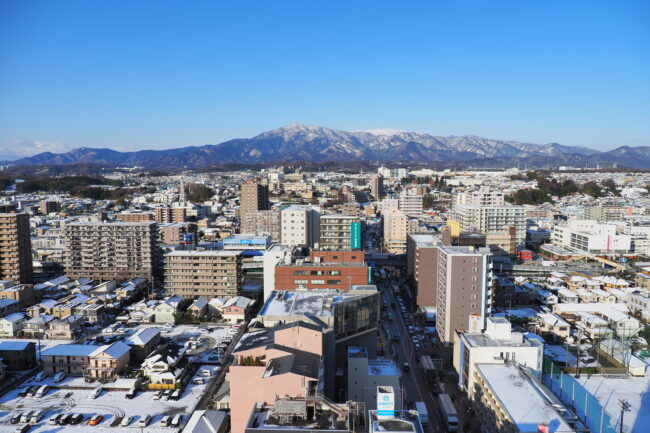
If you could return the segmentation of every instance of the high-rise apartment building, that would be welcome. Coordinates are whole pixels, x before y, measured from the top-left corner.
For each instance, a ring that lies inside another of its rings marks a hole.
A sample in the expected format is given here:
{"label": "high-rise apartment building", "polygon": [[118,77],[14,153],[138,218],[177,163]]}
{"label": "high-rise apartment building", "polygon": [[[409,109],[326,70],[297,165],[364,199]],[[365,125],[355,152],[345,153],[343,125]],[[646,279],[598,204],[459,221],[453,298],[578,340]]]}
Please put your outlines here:
{"label": "high-rise apartment building", "polygon": [[436,328],[441,342],[445,344],[452,344],[455,330],[464,330],[469,329],[470,316],[478,317],[484,326],[491,305],[492,287],[492,274],[491,255],[488,248],[476,249],[472,247],[448,246],[438,246],[437,275],[438,279]]}
{"label": "high-rise apartment building", "polygon": [[380,200],[385,194],[384,189],[384,177],[380,174],[376,174],[378,175],[373,176],[371,182],[371,193],[376,200]]}
{"label": "high-rise apartment building", "polygon": [[439,241],[436,236],[425,234],[409,234],[407,237],[407,277],[416,294],[416,301],[418,306],[425,307],[435,307],[437,304],[437,297],[438,277],[437,272],[438,250]]}
{"label": "high-rise apartment building", "polygon": [[330,215],[321,215],[320,220],[320,232],[319,249],[324,250],[339,250],[362,249],[362,237],[361,222],[357,216],[334,214]]}
{"label": "high-rise apartment building", "polygon": [[297,205],[287,207],[281,211],[281,244],[291,246],[301,246],[312,247],[315,243],[319,241],[319,212],[309,206],[301,206]]}
{"label": "high-rise apartment building", "polygon": [[508,226],[514,226],[516,233],[516,243],[521,244],[525,243],[526,231],[526,223],[525,208],[522,206],[486,206],[464,205],[457,205],[452,208],[450,219],[458,223],[461,232],[476,232],[487,234],[508,230]]}
{"label": "high-rise apartment building", "polygon": [[145,278],[150,279],[158,277],[160,266],[161,256],[158,244],[158,228],[155,222],[143,223],[108,222],[97,223],[91,222],[74,222],[65,224],[64,231],[64,264],[66,275],[72,279],[81,278],[89,278],[101,281],[117,279]]}
{"label": "high-rise apartment building", "polygon": [[187,218],[187,212],[186,208],[182,207],[163,207],[159,208],[154,208],[154,218],[156,222],[161,223],[176,223],[185,222]]}
{"label": "high-rise apartment building", "polygon": [[240,214],[242,215],[249,211],[269,210],[268,190],[268,186],[252,180],[241,185],[240,206]]}
{"label": "high-rise apartment building", "polygon": [[412,220],[403,212],[399,210],[391,209],[386,212],[382,211],[383,221],[384,249],[388,252],[394,254],[402,254],[406,253],[406,239],[408,233],[414,231],[417,227],[417,220]]}
{"label": "high-rise apartment building", "polygon": [[403,212],[408,216],[417,216],[421,214],[423,209],[423,197],[422,195],[403,193],[399,197],[399,209]]}
{"label": "high-rise apartment building", "polygon": [[454,195],[453,199],[454,201],[454,205],[489,206],[505,206],[504,193],[501,191],[497,191],[486,188],[482,188],[474,191],[467,191]]}
{"label": "high-rise apartment building", "polygon": [[281,237],[281,222],[280,211],[275,209],[270,210],[250,211],[241,214],[241,225],[240,232],[243,234],[249,234],[259,236],[270,236],[274,242],[280,241]]}
{"label": "high-rise apartment building", "polygon": [[52,200],[44,200],[39,203],[39,212],[43,215],[47,215],[51,213],[59,212],[60,210],[60,204],[58,201]]}
{"label": "high-rise apartment building", "polygon": [[125,222],[148,222],[153,220],[153,215],[149,213],[139,212],[132,212],[130,213],[123,213],[115,214],[115,218],[120,221]]}
{"label": "high-rise apartment building", "polygon": [[28,284],[32,283],[33,271],[32,265],[29,215],[25,213],[0,213],[0,279],[5,280],[11,280],[24,284]]}
{"label": "high-rise apartment building", "polygon": [[164,255],[164,284],[166,292],[170,294],[180,295],[184,297],[233,297],[239,294],[243,278],[242,267],[242,258],[239,251],[174,251]]}

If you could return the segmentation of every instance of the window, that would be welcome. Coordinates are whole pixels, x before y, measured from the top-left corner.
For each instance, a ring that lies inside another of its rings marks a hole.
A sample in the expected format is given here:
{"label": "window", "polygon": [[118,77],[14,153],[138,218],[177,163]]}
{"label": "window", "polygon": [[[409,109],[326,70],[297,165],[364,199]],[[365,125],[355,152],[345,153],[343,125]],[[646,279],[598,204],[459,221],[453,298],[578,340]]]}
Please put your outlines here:
{"label": "window", "polygon": [[304,270],[295,270],[294,273],[294,275],[300,275],[300,276],[304,275],[308,275],[308,271]]}
{"label": "window", "polygon": [[296,279],[295,282],[295,284],[308,284],[308,280],[304,279]]}
{"label": "window", "polygon": [[341,284],[341,280],[327,280],[327,284],[337,285]]}
{"label": "window", "polygon": [[329,275],[334,276],[336,276],[341,275],[341,271],[335,270],[333,270],[329,272]]}

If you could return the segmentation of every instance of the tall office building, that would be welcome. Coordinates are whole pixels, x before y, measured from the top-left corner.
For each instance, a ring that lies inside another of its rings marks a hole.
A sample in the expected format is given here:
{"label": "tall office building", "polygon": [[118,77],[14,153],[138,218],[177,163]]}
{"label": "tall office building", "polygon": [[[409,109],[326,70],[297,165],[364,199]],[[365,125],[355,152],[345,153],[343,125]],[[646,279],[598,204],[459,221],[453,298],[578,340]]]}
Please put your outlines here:
{"label": "tall office building", "polygon": [[239,251],[174,251],[164,255],[164,285],[167,293],[180,295],[184,297],[233,297],[238,295],[243,280],[242,265],[242,258]]}
{"label": "tall office building", "polygon": [[362,243],[361,222],[357,216],[334,214],[329,215],[321,215],[320,220],[320,232],[319,249],[324,250],[343,250],[358,249],[362,248]]}
{"label": "tall office building", "polygon": [[33,270],[32,265],[29,215],[25,213],[0,213],[0,279],[7,280],[11,280],[25,284],[32,284]]}
{"label": "tall office building", "polygon": [[438,279],[437,288],[437,306],[436,327],[441,342],[445,344],[452,344],[455,330],[465,330],[469,329],[470,316],[478,317],[484,327],[488,312],[491,307],[492,285],[491,255],[488,248],[477,249],[473,247],[449,246],[438,246],[437,275]]}
{"label": "tall office building", "polygon": [[71,278],[89,278],[101,281],[129,279],[137,277],[151,279],[158,277],[161,261],[160,249],[158,245],[158,228],[155,222],[143,223],[108,222],[99,223],[77,222],[66,224],[64,228],[64,264],[66,275]]}
{"label": "tall office building", "polygon": [[268,190],[268,186],[252,180],[241,185],[240,206],[240,214],[242,215],[249,211],[269,210]]}
{"label": "tall office building", "polygon": [[371,182],[371,193],[376,200],[380,200],[385,194],[384,189],[384,177],[380,174],[376,174],[378,175],[373,176]]}

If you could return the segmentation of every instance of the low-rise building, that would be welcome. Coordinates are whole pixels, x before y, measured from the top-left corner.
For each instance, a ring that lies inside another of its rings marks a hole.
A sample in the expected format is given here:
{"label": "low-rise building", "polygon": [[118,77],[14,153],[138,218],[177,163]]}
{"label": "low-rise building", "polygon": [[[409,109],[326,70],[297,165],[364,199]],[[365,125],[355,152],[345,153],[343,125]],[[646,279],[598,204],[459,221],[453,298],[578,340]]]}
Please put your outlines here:
{"label": "low-rise building", "polygon": [[14,313],[0,318],[0,336],[5,338],[10,337],[16,337],[22,331],[23,325],[26,320],[25,315],[21,313]]}
{"label": "low-rise building", "polygon": [[0,358],[3,359],[6,369],[11,371],[16,370],[28,370],[34,368],[36,365],[36,346],[34,342],[16,341],[0,341]]}

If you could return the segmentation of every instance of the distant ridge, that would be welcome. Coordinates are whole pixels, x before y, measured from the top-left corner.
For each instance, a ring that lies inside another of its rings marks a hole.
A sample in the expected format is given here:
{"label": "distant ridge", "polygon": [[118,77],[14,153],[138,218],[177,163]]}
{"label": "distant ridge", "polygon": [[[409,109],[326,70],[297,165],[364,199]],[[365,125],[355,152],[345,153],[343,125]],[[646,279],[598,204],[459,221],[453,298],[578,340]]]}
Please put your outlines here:
{"label": "distant ridge", "polygon": [[623,146],[607,152],[601,152],[583,147],[565,146],[557,143],[539,144],[484,138],[471,135],[444,137],[392,129],[377,129],[353,131],[345,131],[316,126],[293,124],[262,133],[250,139],[234,139],[217,144],[162,150],[146,150],[134,152],[120,152],[110,149],[80,148],[61,154],[45,152],[8,163],[12,165],[60,165],[84,163],[108,165],[142,166],[146,168],[177,168],[182,167],[190,169],[229,164],[256,164],[306,161],[321,162],[372,161],[383,163],[390,162],[464,166],[509,166],[525,164],[531,168],[562,165],[591,166],[598,164],[618,164],[623,167],[638,168],[650,168],[650,147],[633,147]]}

